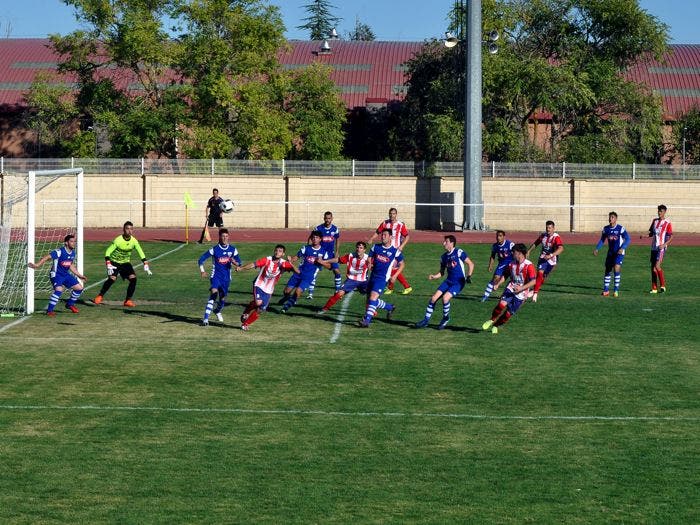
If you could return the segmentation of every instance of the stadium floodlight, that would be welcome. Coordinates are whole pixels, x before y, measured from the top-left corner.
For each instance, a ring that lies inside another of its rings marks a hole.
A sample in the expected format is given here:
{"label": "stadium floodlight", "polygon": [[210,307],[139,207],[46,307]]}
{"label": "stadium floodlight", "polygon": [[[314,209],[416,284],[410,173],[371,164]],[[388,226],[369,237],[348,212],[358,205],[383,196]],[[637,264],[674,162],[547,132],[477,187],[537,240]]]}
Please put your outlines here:
{"label": "stadium floodlight", "polygon": [[458,44],[460,40],[450,32],[446,32],[445,34],[445,38],[444,43],[445,47],[450,48],[454,47]]}

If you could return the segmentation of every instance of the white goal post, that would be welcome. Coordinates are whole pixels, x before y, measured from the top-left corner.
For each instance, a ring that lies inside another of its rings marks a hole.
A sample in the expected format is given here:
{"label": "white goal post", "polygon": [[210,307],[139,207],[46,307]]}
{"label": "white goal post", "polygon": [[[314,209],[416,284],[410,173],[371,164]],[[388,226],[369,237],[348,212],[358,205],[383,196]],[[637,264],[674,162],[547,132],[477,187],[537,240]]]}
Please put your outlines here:
{"label": "white goal post", "polygon": [[23,173],[1,173],[0,198],[2,206],[0,212],[0,313],[8,316],[34,313],[37,292],[49,292],[51,288],[48,278],[41,278],[41,273],[48,274],[48,264],[37,270],[28,267],[27,262],[35,261],[61,245],[66,234],[76,235],[76,267],[82,274],[84,261],[83,250],[84,192],[82,167],[58,170],[35,170]]}

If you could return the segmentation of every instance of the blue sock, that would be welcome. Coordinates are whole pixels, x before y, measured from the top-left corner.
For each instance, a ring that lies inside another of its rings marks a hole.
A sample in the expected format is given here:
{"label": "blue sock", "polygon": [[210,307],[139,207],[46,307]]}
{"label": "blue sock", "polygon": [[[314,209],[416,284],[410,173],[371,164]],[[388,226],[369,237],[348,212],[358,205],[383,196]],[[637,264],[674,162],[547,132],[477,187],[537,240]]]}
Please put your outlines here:
{"label": "blue sock", "polygon": [[424,318],[429,321],[434,311],[434,304],[431,300],[427,305]]}
{"label": "blue sock", "polygon": [[83,289],[79,290],[72,290],[69,300],[66,302],[66,306],[72,306],[75,304],[82,293]]}
{"label": "blue sock", "polygon": [[205,309],[203,320],[208,320],[213,310],[215,301],[218,295],[217,293],[211,293],[209,299],[206,304]]}
{"label": "blue sock", "polygon": [[54,291],[50,297],[47,309],[47,312],[52,312],[60,299],[60,297],[62,293],[62,291]]}

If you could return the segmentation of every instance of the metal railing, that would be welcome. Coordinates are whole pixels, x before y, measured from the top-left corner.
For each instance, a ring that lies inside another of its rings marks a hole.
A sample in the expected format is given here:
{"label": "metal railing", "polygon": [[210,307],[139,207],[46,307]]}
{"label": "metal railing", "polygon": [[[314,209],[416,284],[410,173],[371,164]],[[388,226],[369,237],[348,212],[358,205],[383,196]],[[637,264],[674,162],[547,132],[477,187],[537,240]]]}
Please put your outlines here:
{"label": "metal railing", "polygon": [[[348,177],[415,177],[420,178],[443,177],[463,177],[463,162],[361,161],[353,160],[331,161],[263,160],[205,159],[128,159],[94,158],[40,159],[0,157],[0,173],[25,173],[31,170],[63,169],[75,167],[82,167],[86,175],[142,175],[226,176],[317,177],[343,176]],[[700,180],[700,165],[593,164],[553,163],[512,163],[492,162],[482,164],[482,175],[483,179],[512,178],[647,180]]]}

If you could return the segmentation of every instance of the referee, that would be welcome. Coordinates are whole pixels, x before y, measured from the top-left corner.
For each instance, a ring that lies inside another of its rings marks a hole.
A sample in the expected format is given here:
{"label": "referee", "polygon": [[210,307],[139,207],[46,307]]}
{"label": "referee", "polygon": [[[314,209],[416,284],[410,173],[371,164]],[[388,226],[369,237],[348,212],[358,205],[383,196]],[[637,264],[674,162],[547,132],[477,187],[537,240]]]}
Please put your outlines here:
{"label": "referee", "polygon": [[[220,228],[223,227],[223,222],[222,213],[220,205],[223,203],[223,199],[219,196],[219,192],[217,188],[212,189],[212,197],[208,200],[205,211],[206,225],[210,227],[216,226]],[[206,227],[202,231],[198,243],[202,244],[205,235]]]}

